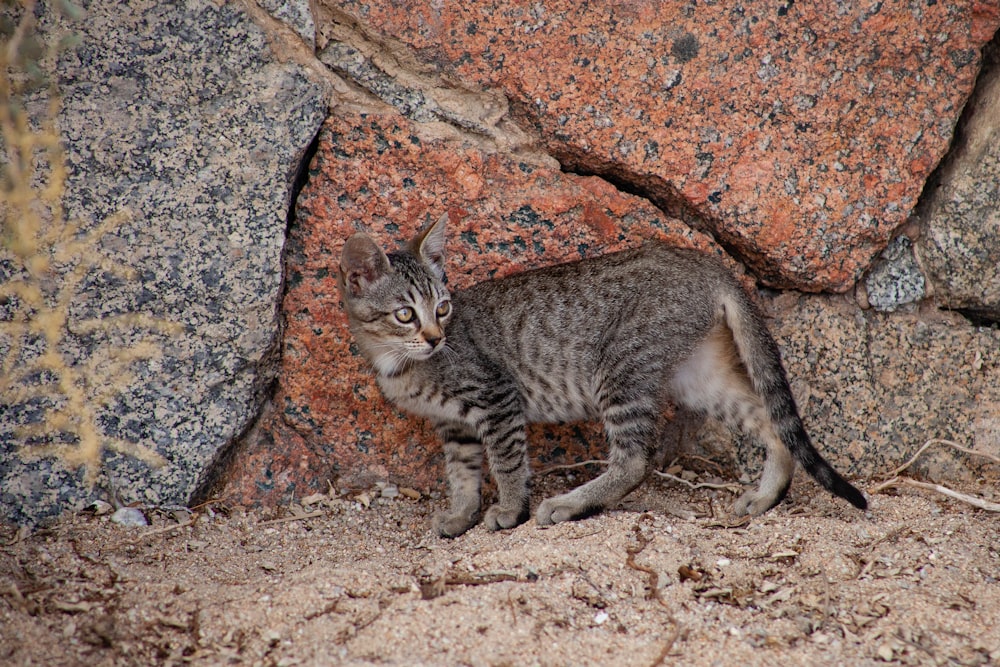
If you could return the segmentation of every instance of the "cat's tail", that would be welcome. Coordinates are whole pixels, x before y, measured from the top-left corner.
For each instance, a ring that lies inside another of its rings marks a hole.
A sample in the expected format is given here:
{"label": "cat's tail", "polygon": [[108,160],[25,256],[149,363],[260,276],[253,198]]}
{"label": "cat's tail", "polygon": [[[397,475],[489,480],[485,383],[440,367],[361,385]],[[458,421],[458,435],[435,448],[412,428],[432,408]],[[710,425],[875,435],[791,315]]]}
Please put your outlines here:
{"label": "cat's tail", "polygon": [[825,488],[860,509],[867,509],[867,501],[861,492],[841,476],[822,456],[813,445],[803,425],[782,364],[778,347],[767,328],[762,314],[740,287],[733,285],[733,291],[724,299],[725,321],[732,334],[740,357],[746,369],[755,392],[763,399],[777,435],[796,461]]}

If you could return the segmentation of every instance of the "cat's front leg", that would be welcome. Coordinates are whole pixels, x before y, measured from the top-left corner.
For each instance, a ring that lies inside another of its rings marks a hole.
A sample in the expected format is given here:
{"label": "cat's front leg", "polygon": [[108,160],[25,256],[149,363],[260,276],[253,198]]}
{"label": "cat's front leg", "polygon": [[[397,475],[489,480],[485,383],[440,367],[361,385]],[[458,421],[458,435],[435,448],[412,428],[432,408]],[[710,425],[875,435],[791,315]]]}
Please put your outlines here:
{"label": "cat's front leg", "polygon": [[450,509],[436,515],[434,519],[434,527],[439,536],[451,538],[459,536],[474,526],[480,518],[482,465],[482,445],[474,431],[461,424],[438,425],[438,431],[444,441],[444,449],[449,487]]}
{"label": "cat's front leg", "polygon": [[488,509],[484,517],[484,524],[487,529],[496,530],[513,528],[525,522],[530,517],[528,488],[529,470],[527,455],[527,440],[525,420],[518,404],[519,398],[513,394],[496,402],[479,427],[486,450],[490,469],[497,486],[499,501]]}

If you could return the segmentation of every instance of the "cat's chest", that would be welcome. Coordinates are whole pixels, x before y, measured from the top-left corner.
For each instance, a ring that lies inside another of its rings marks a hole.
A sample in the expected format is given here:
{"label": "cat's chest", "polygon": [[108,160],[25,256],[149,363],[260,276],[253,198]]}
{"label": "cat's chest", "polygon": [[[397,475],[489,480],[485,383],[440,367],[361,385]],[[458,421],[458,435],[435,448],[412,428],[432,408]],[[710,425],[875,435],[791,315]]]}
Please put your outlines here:
{"label": "cat's chest", "polygon": [[535,423],[546,423],[567,422],[598,418],[598,414],[593,393],[588,384],[577,382],[566,382],[555,379],[540,386],[529,384],[521,387],[522,404],[527,422]]}
{"label": "cat's chest", "polygon": [[457,400],[448,400],[441,391],[437,390],[434,385],[414,374],[406,374],[398,377],[379,376],[377,380],[384,395],[398,407],[410,413],[437,421],[444,420],[459,421],[463,416],[463,406]]}

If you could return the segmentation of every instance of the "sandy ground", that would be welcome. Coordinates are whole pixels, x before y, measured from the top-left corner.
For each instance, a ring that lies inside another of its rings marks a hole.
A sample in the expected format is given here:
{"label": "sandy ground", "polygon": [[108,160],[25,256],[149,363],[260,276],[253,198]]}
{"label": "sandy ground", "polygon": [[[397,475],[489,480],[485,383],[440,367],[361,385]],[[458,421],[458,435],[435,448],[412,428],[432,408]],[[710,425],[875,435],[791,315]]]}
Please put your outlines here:
{"label": "sandy ground", "polygon": [[[733,498],[727,491],[685,488],[663,480],[649,481],[617,510],[587,520],[541,529],[532,521],[512,531],[490,534],[480,527],[453,541],[429,535],[429,518],[443,502],[399,494],[394,487],[341,493],[267,513],[212,505],[191,512],[146,509],[151,526],[127,529],[110,521],[110,515],[79,514],[29,533],[8,527],[0,532],[0,665],[144,665],[159,664],[334,665],[865,665],[872,664],[967,665],[1000,664],[1000,517],[916,489],[874,495],[867,515],[830,496],[800,473],[787,501],[764,516],[736,527],[723,509]],[[534,501],[580,482],[581,474],[560,472],[538,480]]]}

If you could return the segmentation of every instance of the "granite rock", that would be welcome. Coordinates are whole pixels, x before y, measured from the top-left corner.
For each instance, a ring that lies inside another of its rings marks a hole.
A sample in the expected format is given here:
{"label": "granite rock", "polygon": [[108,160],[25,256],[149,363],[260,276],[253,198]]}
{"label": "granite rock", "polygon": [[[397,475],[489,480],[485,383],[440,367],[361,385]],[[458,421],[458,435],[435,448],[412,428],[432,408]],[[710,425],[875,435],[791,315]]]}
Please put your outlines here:
{"label": "granite rock", "polygon": [[[726,250],[743,259],[764,283],[810,290],[848,290],[865,270],[869,302],[888,311],[932,294],[941,304],[996,321],[996,265],[996,69],[987,69],[962,126],[956,159],[949,161],[920,221],[870,265],[909,214],[925,180],[942,156],[979,67],[979,50],[1000,24],[1000,8],[982,0],[840,6],[828,12],[794,3],[446,3],[268,0],[262,3],[88,2],[79,45],[61,56],[56,70],[64,102],[57,122],[69,172],[62,205],[93,248],[56,348],[61,359],[110,380],[111,399],[93,422],[106,442],[92,451],[75,451],[72,432],[24,437],[22,426],[44,426],[59,397],[0,400],[0,518],[30,523],[108,492],[126,503],[182,504],[221,488],[230,502],[275,504],[335,486],[444,490],[441,445],[424,423],[387,406],[352,345],[337,294],[335,270],[343,240],[363,228],[390,248],[445,212],[450,216],[450,284],[459,287],[484,278],[630,246],[654,236],[722,255],[739,272]],[[996,454],[1000,448],[998,333],[923,305],[895,313],[864,311],[840,297],[787,294],[769,298],[775,331],[808,427],[821,451],[852,477],[870,478],[893,469],[929,438],[946,438]],[[760,459],[755,446],[720,430],[679,413],[664,448],[731,457],[735,474]],[[603,434],[594,423],[530,430],[534,466],[604,456]],[[338,95],[288,229],[296,170],[327,113],[323,91]],[[35,389],[52,380],[41,336],[27,337],[17,355]],[[936,480],[982,471],[962,457],[934,453],[915,469]],[[115,379],[100,362],[146,343],[159,351],[136,359]],[[0,287],[27,279],[15,258],[1,254]],[[0,333],[26,311],[18,299],[0,299]],[[44,289],[54,295],[72,267],[61,265]],[[93,329],[78,324],[95,318],[129,325]],[[0,364],[11,359],[11,339],[0,334]],[[40,4],[43,28],[59,25]],[[28,106],[44,112],[44,90]],[[244,11],[284,39],[263,32]]]}
{"label": "granite rock", "polygon": [[[931,311],[890,314],[857,310],[852,302],[831,298],[788,295],[774,302],[772,328],[781,344],[787,367],[806,422],[814,425],[818,442],[848,471],[867,477],[881,476],[901,465],[930,438],[945,439],[998,456],[1000,452],[1000,330],[971,327],[959,316]],[[953,458],[946,453],[925,457],[914,470],[940,481],[958,476],[973,477],[985,469],[983,460],[967,459],[962,470],[945,464]]]}
{"label": "granite rock", "polygon": [[926,297],[926,280],[915,258],[912,241],[906,235],[900,235],[891,241],[875,263],[865,278],[866,294],[869,305],[877,310],[891,312],[905,305],[919,302]]}
{"label": "granite rock", "polygon": [[[85,260],[93,263],[70,302],[67,327],[51,350],[82,375],[86,391],[111,396],[94,420],[101,440],[93,450],[81,453],[75,446],[78,424],[40,438],[17,435],[27,426],[58,431],[45,417],[63,399],[56,393],[13,404],[4,399],[0,408],[0,518],[30,523],[105,494],[117,493],[117,501],[158,504],[187,503],[221,451],[249,426],[274,375],[284,236],[297,168],[325,116],[327,105],[320,87],[306,79],[298,67],[274,60],[264,34],[237,5],[204,1],[140,2],[82,2],[85,18],[75,23],[56,18],[48,5],[39,5],[40,30],[77,32],[79,44],[63,53],[54,69],[63,103],[57,119],[68,174],[62,204],[66,219],[91,236],[68,235],[88,243]],[[103,377],[102,360],[142,342],[154,345],[157,353],[141,354],[105,387],[86,384],[86,377]],[[16,363],[38,363],[42,342],[28,336]],[[5,254],[0,269],[5,280],[23,279],[13,258]],[[113,323],[85,331],[77,324],[94,318]],[[34,382],[52,382],[43,372],[27,376]],[[0,344],[4,360],[11,349],[10,336]],[[71,267],[59,260],[54,280]],[[37,100],[28,108],[45,110]]]}
{"label": "granite rock", "polygon": [[288,25],[305,43],[311,49],[315,49],[315,23],[309,0],[262,0],[261,5],[270,15]]}
{"label": "granite rock", "polygon": [[[401,413],[384,400],[367,365],[354,348],[335,283],[342,244],[353,232],[364,229],[390,250],[445,213],[449,214],[448,275],[452,288],[538,266],[633,246],[655,235],[676,244],[722,253],[709,239],[663,214],[646,200],[624,194],[600,178],[565,174],[546,163],[531,163],[489,150],[458,134],[434,135],[434,127],[414,123],[393,112],[354,113],[342,111],[325,123],[307,184],[298,200],[296,223],[290,231],[284,311],[286,323],[278,388],[264,417],[226,474],[225,497],[243,502],[276,503],[335,487],[364,487],[382,479],[427,491],[444,489],[441,444],[424,422]],[[604,438],[596,425],[576,425],[562,428],[534,428],[531,434],[536,465],[551,460],[589,458],[601,452]]]}
{"label": "granite rock", "polygon": [[917,244],[918,257],[933,286],[936,300],[945,307],[966,312],[975,320],[1000,321],[1000,37],[996,37],[987,52],[987,62],[960,125],[954,149],[940,171],[939,183],[927,193],[927,203],[919,215],[923,232]]}
{"label": "granite rock", "polygon": [[[1000,330],[969,327],[959,315],[910,312],[883,313],[861,309],[845,298],[787,293],[766,300],[772,331],[778,341],[795,396],[808,431],[822,454],[849,477],[872,480],[883,477],[907,461],[928,440],[941,439],[1000,457]],[[939,482],[974,482],[984,477],[995,480],[1000,468],[983,459],[959,454],[943,445],[929,450],[908,470],[908,474]],[[735,451],[731,434],[714,422],[703,424],[687,447],[721,461],[731,460],[734,471],[759,470],[763,452],[757,443],[737,437]]]}
{"label": "granite rock", "polygon": [[357,22],[368,35],[381,36],[385,50],[404,48],[426,65],[469,88],[499,89],[509,99],[513,119],[536,132],[544,147],[569,170],[603,175],[640,192],[710,232],[769,284],[811,290],[848,290],[909,215],[928,176],[947,150],[958,115],[975,82],[982,48],[1000,25],[1000,7],[978,0],[914,3],[901,0],[830,7],[805,3],[581,2],[558,0],[543,3],[497,2],[429,3],[410,0],[323,0],[321,4]]}

